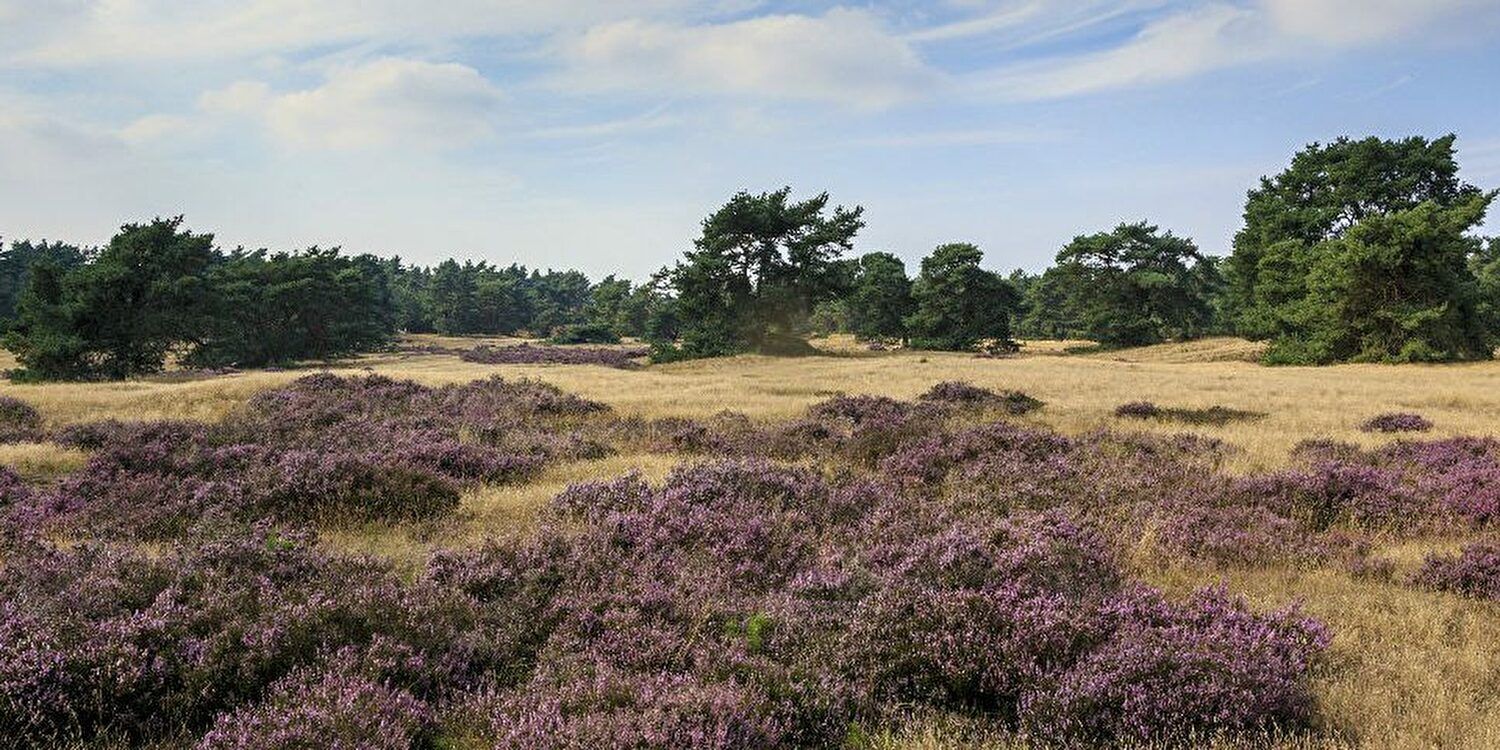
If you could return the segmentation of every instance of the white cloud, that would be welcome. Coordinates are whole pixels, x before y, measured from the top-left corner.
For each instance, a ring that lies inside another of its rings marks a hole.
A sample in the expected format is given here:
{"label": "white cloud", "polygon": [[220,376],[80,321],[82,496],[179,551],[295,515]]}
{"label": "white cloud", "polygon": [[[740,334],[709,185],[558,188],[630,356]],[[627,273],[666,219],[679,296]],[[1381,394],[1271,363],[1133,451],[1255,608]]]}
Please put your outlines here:
{"label": "white cloud", "polygon": [[1376,42],[1422,32],[1435,23],[1458,22],[1466,26],[1494,22],[1497,15],[1497,3],[1492,0],[1262,0],[1262,5],[1278,29],[1288,34],[1326,44],[1343,46]]}
{"label": "white cloud", "polygon": [[921,97],[941,81],[938,73],[926,66],[907,43],[887,32],[876,17],[862,10],[834,9],[822,16],[774,15],[727,23],[694,26],[633,20],[595,27],[565,46],[563,55],[569,69],[563,80],[584,90],[645,90],[681,93],[832,102],[862,108],[880,108]]}
{"label": "white cloud", "polygon": [[[1401,40],[1414,40],[1418,44],[1438,44],[1454,35],[1460,36],[1500,27],[1500,3],[1490,0],[1257,0],[1244,5],[1218,0],[1178,9],[1144,24],[1136,34],[1114,47],[1014,65],[971,76],[968,82],[975,89],[1016,99],[1056,98],[1177,80],[1220,69],[1273,60],[1282,60]],[[1100,17],[1115,18],[1133,5],[1123,0]]]}
{"label": "white cloud", "polygon": [[1205,71],[1271,57],[1277,50],[1252,11],[1226,4],[1215,4],[1170,16],[1149,25],[1128,42],[1105,51],[1013,67],[983,82],[986,87],[1008,97],[1024,99],[1060,97],[1183,78]]}
{"label": "white cloud", "polygon": [[243,114],[258,119],[281,142],[292,147],[337,150],[353,150],[384,147],[438,148],[464,146],[492,135],[501,93],[474,68],[454,63],[435,63],[399,58],[385,58],[362,64],[331,69],[321,87],[279,94],[260,82],[242,82],[202,95],[198,107],[207,114]]}
{"label": "white cloud", "polygon": [[669,12],[708,13],[725,5],[725,0],[705,3],[685,0],[426,0],[419,2],[404,0],[165,0],[0,0],[0,19],[6,22],[6,34],[0,40],[0,61],[18,65],[67,66],[197,59],[225,59],[360,42],[391,43],[431,43],[461,38],[542,34],[629,18],[650,17]]}

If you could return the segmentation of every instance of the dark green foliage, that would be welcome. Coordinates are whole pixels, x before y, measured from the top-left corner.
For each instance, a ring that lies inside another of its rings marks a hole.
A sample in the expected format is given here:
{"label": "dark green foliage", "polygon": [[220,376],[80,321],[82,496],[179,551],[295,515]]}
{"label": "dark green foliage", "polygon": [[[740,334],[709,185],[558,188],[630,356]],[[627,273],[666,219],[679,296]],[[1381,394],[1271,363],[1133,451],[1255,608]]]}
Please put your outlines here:
{"label": "dark green foliage", "polygon": [[29,281],[31,268],[39,262],[45,262],[64,270],[80,265],[87,259],[87,253],[75,246],[59,242],[32,242],[23,240],[10,243],[8,248],[0,242],[0,320],[9,320],[15,316],[19,300]]}
{"label": "dark green foliage", "polygon": [[879,339],[888,338],[905,340],[907,336],[906,318],[914,312],[915,304],[912,297],[912,284],[907,275],[904,263],[893,254],[876,252],[859,257],[853,291],[848,299],[847,306],[850,330],[862,339]]}
{"label": "dark green foliage", "polygon": [[553,344],[612,344],[620,342],[620,336],[616,334],[612,328],[604,325],[593,323],[566,326],[557,330],[549,340]]}
{"label": "dark green foliage", "polygon": [[830,207],[827,193],[802,201],[790,201],[790,188],[756,195],[741,191],[706,219],[694,249],[671,271],[670,282],[677,294],[675,316],[680,325],[680,355],[673,355],[660,345],[664,356],[706,357],[730,354],[760,348],[770,335],[799,333],[816,304],[844,294],[849,269],[838,261],[863,225],[861,208]]}
{"label": "dark green foliage", "polygon": [[999,275],[979,267],[983,255],[978,247],[967,243],[953,243],[940,246],[921,263],[921,272],[911,288],[916,310],[904,320],[910,333],[910,343],[913,348],[956,351],[972,349],[985,340],[1010,341],[1010,312],[1020,303],[1014,289]]}
{"label": "dark green foliage", "polygon": [[48,261],[33,267],[30,282],[19,303],[17,319],[5,338],[5,346],[14,353],[32,378],[121,378],[160,371],[169,349],[193,337],[192,324],[205,315],[211,297],[206,273],[215,259],[211,236],[180,229],[181,217],[125,226],[91,262],[66,270]]}
{"label": "dark green foliage", "polygon": [[394,328],[393,307],[382,262],[370,256],[347,257],[332,249],[313,248],[301,253],[234,252],[213,266],[208,277],[213,296],[194,338],[198,344],[186,355],[185,362],[199,366],[261,366],[310,359],[323,359],[375,349],[387,343]]}
{"label": "dark green foliage", "polygon": [[387,270],[371,256],[346,257],[333,250],[312,249],[303,253],[234,252],[226,255],[214,250],[211,236],[181,229],[181,217],[125,227],[98,255],[68,269],[47,257],[33,265],[5,343],[25,368],[16,375],[23,379],[123,378],[161,371],[170,352],[192,366],[263,365],[348,354],[381,346],[392,334],[394,308],[387,286]]}
{"label": "dark green foliage", "polygon": [[1478,241],[1464,233],[1480,222],[1492,197],[1480,195],[1447,209],[1429,201],[1413,209],[1368,217],[1336,239],[1308,247],[1293,243],[1278,244],[1268,251],[1260,264],[1266,271],[1264,300],[1278,302],[1270,311],[1279,332],[1266,356],[1269,362],[1281,364],[1323,364],[1342,361],[1397,362],[1489,359],[1495,334],[1484,326],[1480,285],[1469,268],[1470,255],[1478,251]]}
{"label": "dark green foliage", "polygon": [[1057,266],[1047,271],[1034,285],[1028,325],[1057,338],[1087,338],[1108,347],[1136,346],[1201,336],[1208,328],[1212,318],[1211,296],[1219,284],[1214,264],[1205,261],[1194,243],[1141,221],[1135,224],[1121,224],[1112,231],[1077,237],[1057,255]]}
{"label": "dark green foliage", "polygon": [[1493,196],[1459,180],[1451,135],[1429,141],[1419,136],[1391,142],[1372,137],[1311,146],[1296,155],[1288,169],[1250,192],[1245,209],[1245,227],[1236,235],[1234,252],[1225,269],[1230,283],[1224,306],[1241,334],[1273,341],[1267,360],[1277,363],[1325,363],[1339,361],[1430,361],[1489,357],[1492,344],[1481,287],[1474,277],[1484,263],[1472,264],[1469,257],[1480,248],[1466,233],[1480,223]]}

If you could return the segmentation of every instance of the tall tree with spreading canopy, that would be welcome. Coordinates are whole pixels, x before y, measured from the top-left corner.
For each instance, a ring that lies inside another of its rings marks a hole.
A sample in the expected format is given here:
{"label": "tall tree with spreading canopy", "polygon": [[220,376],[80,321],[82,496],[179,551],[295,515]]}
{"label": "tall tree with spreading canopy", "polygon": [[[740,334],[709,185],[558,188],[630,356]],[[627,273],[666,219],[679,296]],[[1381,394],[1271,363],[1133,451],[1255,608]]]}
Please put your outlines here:
{"label": "tall tree with spreading canopy", "polygon": [[1201,336],[1209,327],[1212,317],[1211,296],[1216,289],[1217,273],[1191,240],[1160,231],[1156,226],[1143,222],[1118,225],[1114,230],[1075,238],[1057,254],[1057,264],[1047,279],[1060,291],[1061,318],[1077,322],[1078,330],[1069,332],[1111,347],[1136,346]]}
{"label": "tall tree with spreading canopy", "polygon": [[705,219],[693,250],[671,271],[671,284],[676,293],[675,314],[680,325],[681,349],[666,356],[718,356],[766,347],[799,331],[817,302],[843,294],[844,269],[837,262],[852,246],[853,238],[864,225],[861,208],[830,207],[826,192],[802,201],[792,200],[790,187],[757,195],[742,191]]}
{"label": "tall tree with spreading canopy", "polygon": [[[1478,248],[1468,233],[1480,224],[1494,195],[1459,180],[1452,135],[1430,140],[1418,136],[1399,140],[1341,138],[1327,145],[1313,144],[1296,155],[1288,169],[1249,192],[1243,229],[1236,235],[1234,251],[1226,266],[1230,286],[1225,305],[1241,334],[1272,341],[1267,360],[1282,363],[1320,363],[1352,359],[1386,361],[1483,358],[1490,355],[1492,341],[1482,321],[1468,256]],[[1379,273],[1395,274],[1381,281]]]}
{"label": "tall tree with spreading canopy", "polygon": [[961,351],[971,349],[986,340],[1010,343],[1010,317],[1019,302],[1016,292],[1000,275],[979,267],[984,255],[977,246],[967,243],[953,243],[939,246],[921,264],[921,271],[911,288],[916,310],[906,320],[912,348]]}

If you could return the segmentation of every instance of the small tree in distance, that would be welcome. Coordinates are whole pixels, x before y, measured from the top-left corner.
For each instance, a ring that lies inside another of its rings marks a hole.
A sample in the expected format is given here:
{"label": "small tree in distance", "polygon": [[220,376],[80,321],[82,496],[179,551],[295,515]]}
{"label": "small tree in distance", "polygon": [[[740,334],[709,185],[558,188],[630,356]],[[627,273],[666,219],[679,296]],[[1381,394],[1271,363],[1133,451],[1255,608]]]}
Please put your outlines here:
{"label": "small tree in distance", "polygon": [[850,330],[861,339],[900,339],[904,344],[908,337],[906,318],[913,312],[912,285],[902,261],[891,253],[876,252],[866,254],[858,259],[853,291],[847,302]]}
{"label": "small tree in distance", "polygon": [[976,246],[967,242],[941,245],[922,261],[920,274],[911,288],[916,310],[905,320],[912,348],[959,351],[973,349],[983,340],[993,340],[1010,343],[1010,315],[1019,302],[1014,289],[1000,275],[979,267],[984,253]]}

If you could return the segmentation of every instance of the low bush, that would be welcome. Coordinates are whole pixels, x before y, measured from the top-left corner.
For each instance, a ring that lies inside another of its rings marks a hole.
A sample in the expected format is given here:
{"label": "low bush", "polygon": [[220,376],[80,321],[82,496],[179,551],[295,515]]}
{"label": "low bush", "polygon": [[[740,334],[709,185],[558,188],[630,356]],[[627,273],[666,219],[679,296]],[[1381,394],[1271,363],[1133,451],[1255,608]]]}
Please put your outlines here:
{"label": "low bush", "polygon": [[1221,426],[1233,422],[1260,419],[1266,415],[1262,412],[1234,409],[1217,405],[1203,408],[1160,407],[1153,403],[1145,401],[1138,401],[1119,405],[1114,411],[1115,416],[1124,418],[1151,419],[1180,422],[1188,424]]}
{"label": "low bush", "polygon": [[1378,415],[1362,423],[1360,429],[1366,432],[1380,432],[1384,433],[1407,432],[1424,432],[1430,430],[1433,426],[1431,422],[1419,414],[1400,412],[1392,412]]}
{"label": "low bush", "polygon": [[632,369],[640,367],[639,359],[648,355],[648,351],[644,349],[535,345],[524,343],[500,347],[481,346],[462,352],[459,356],[463,361],[481,364],[536,364],[595,365],[620,369]]}
{"label": "low bush", "polygon": [[1493,540],[1484,540],[1469,543],[1456,555],[1429,554],[1421,567],[1412,577],[1411,582],[1420,587],[1450,592],[1476,598],[1500,601],[1500,542]]}
{"label": "low bush", "polygon": [[557,330],[549,339],[549,343],[566,345],[579,344],[619,344],[620,336],[608,326],[597,324],[580,324],[576,325],[565,326]]}
{"label": "low bush", "polygon": [[1017,416],[1035,411],[1043,406],[1043,402],[1019,391],[1010,390],[997,392],[960,381],[944,381],[936,384],[926,392],[919,396],[919,400],[963,406],[997,408],[1009,414]]}
{"label": "low bush", "polygon": [[42,423],[41,416],[34,407],[22,400],[9,396],[0,395],[0,443],[33,440],[39,435]]}

